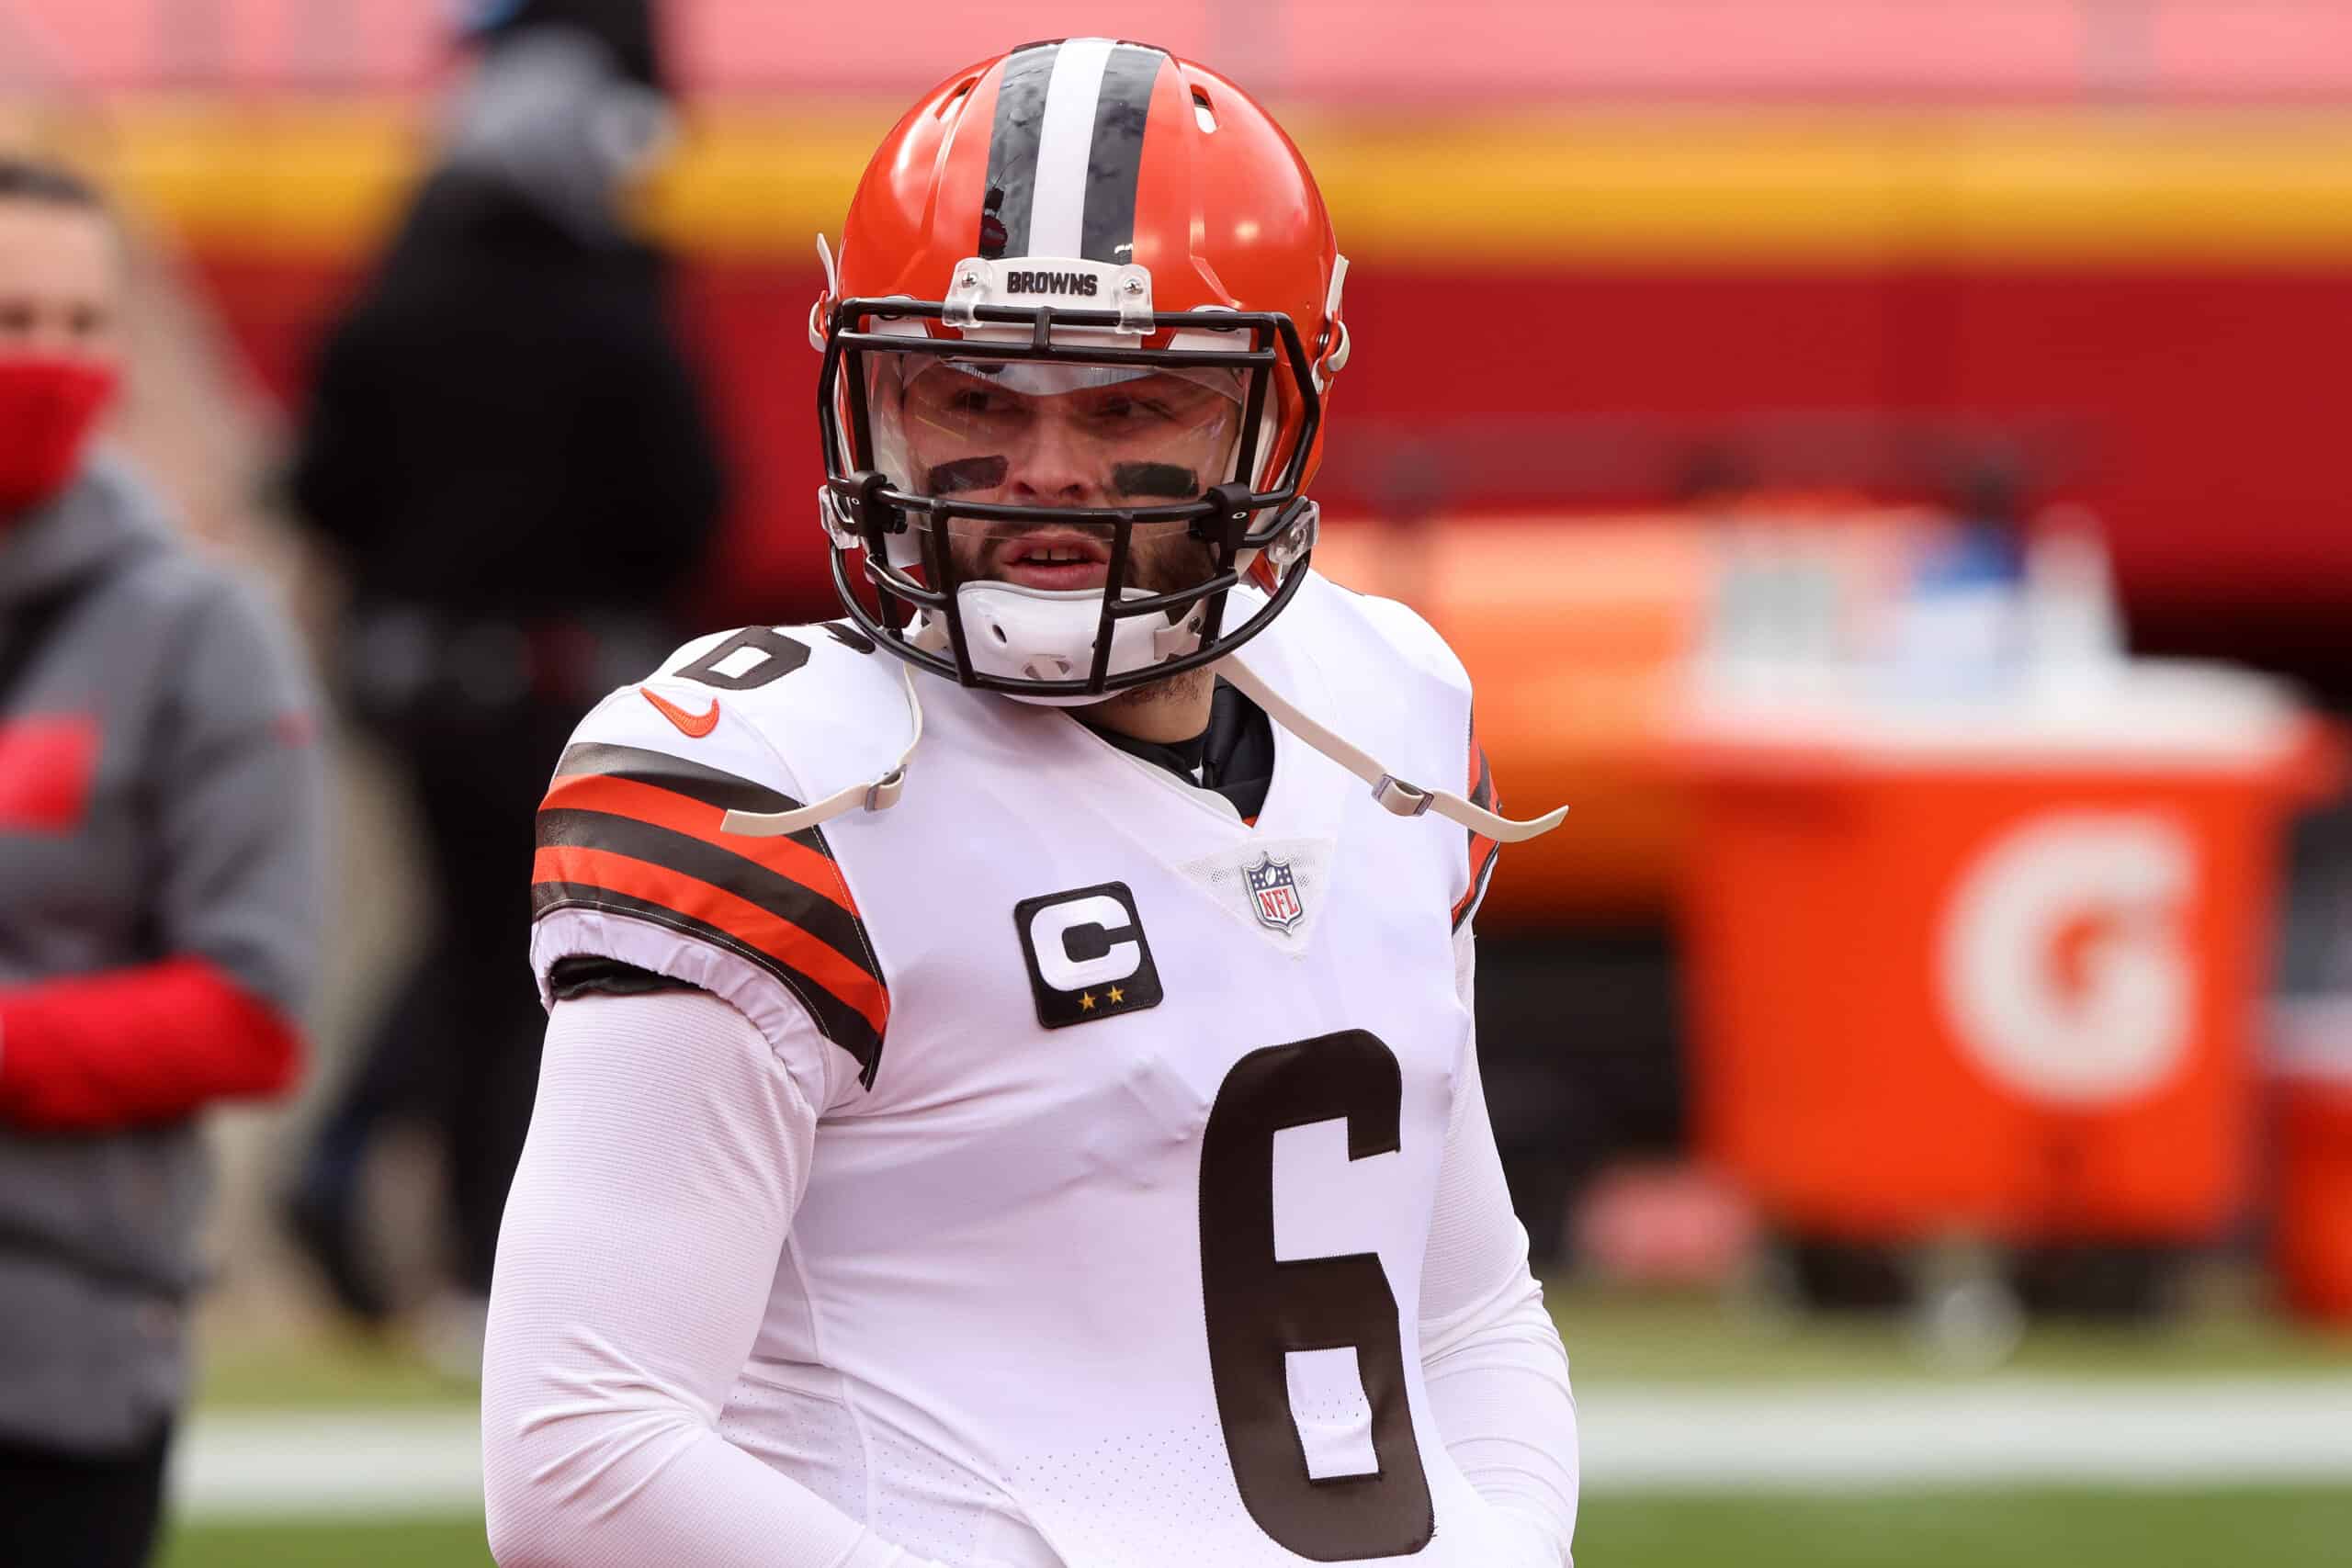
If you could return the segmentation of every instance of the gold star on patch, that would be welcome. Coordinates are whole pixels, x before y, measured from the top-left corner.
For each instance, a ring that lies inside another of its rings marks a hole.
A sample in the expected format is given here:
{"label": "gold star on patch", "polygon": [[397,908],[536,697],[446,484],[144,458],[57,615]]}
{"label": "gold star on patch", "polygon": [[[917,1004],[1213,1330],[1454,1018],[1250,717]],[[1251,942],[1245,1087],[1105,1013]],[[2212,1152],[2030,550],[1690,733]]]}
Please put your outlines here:
{"label": "gold star on patch", "polygon": [[1092,993],[1089,991],[1081,995],[1080,1001],[1081,1010],[1091,1011],[1095,1007],[1095,999]]}
{"label": "gold star on patch", "polygon": [[1108,995],[1109,1001],[1114,1005],[1123,1003],[1125,999],[1123,991],[1115,986],[1109,988]]}

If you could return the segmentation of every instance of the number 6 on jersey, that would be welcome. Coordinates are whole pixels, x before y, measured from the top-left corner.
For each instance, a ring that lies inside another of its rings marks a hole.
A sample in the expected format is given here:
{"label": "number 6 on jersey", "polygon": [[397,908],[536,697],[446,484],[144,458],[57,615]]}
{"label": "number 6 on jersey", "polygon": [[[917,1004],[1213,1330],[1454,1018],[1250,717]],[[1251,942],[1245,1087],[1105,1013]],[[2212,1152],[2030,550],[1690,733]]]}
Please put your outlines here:
{"label": "number 6 on jersey", "polygon": [[[1250,1514],[1267,1535],[1297,1555],[1323,1562],[1413,1554],[1430,1541],[1434,1527],[1432,1504],[1412,1427],[1396,1301],[1377,1256],[1370,1253],[1277,1261],[1272,1184],[1275,1134],[1283,1129],[1344,1117],[1350,1161],[1399,1150],[1402,1074],[1393,1051],[1368,1032],[1350,1031],[1252,1052],[1228,1072],[1211,1111],[1204,1139],[1200,1199],[1204,1305],[1216,1404],[1238,1486]],[[1371,1418],[1372,1472],[1317,1478],[1312,1472],[1290,1404],[1290,1358],[1292,1354],[1352,1348]]]}

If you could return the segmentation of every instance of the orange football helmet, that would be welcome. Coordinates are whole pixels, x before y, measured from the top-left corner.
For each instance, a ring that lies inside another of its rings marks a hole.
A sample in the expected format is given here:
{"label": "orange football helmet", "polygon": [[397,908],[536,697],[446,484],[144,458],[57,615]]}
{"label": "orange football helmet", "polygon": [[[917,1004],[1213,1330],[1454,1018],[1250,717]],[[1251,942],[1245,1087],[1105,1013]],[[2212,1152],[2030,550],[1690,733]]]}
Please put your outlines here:
{"label": "orange football helmet", "polygon": [[[1321,457],[1327,391],[1350,354],[1340,306],[1346,270],[1316,183],[1293,143],[1262,108],[1224,77],[1148,45],[1086,38],[1032,44],[956,73],[923,97],[883,141],[856,189],[837,260],[819,239],[829,277],[809,325],[823,356],[819,405],[829,476],[820,496],[836,586],[852,617],[903,659],[966,684],[1048,702],[1080,703],[1211,662],[1261,630],[1296,591],[1315,539],[1317,511],[1304,492]],[[1093,565],[1108,567],[1101,585],[1062,589],[988,578],[953,543],[1050,529],[1059,541],[1081,533]],[[1073,410],[1080,454],[1068,484],[1024,489],[1007,429]],[[1198,562],[1176,582],[1137,570],[1145,558]]]}

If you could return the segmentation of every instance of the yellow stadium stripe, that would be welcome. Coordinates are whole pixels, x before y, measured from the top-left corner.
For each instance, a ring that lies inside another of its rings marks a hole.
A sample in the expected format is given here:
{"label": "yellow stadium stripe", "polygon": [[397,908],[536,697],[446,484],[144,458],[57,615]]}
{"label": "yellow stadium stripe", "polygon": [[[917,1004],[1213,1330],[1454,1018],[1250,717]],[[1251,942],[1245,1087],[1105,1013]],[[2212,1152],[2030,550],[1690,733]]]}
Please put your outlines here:
{"label": "yellow stadium stripe", "polygon": [[[2352,260],[2352,114],[2278,111],[1929,112],[1657,109],[1566,112],[1415,123],[1302,111],[1291,118],[1352,255],[1451,267],[1554,264],[1870,267],[1892,263],[2290,265]],[[410,105],[146,101],[118,107],[93,144],[125,192],[198,244],[274,253],[343,253],[379,231],[413,176],[426,141]],[[837,232],[856,175],[894,111],[863,101],[774,111],[742,105],[700,110],[679,156],[645,203],[653,228],[682,246],[721,255],[805,257],[815,231]]]}

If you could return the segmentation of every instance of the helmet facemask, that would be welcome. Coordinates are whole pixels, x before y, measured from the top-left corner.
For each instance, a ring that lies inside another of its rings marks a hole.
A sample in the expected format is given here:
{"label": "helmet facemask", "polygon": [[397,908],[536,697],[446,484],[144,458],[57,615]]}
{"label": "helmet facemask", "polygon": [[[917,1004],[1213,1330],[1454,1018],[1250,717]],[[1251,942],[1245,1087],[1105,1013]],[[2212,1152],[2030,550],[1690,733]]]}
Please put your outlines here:
{"label": "helmet facemask", "polygon": [[[1320,412],[1305,354],[1286,316],[1219,311],[1157,315],[989,306],[963,309],[894,299],[838,301],[830,320],[820,397],[831,472],[822,496],[837,583],[854,618],[905,659],[964,683],[1044,703],[1078,705],[1203,666],[1255,635],[1296,589],[1316,527],[1315,507],[1296,493]],[[1281,380],[1305,390],[1290,430],[1280,429]],[[860,551],[867,592],[854,592],[848,557]],[[934,335],[933,321],[964,317],[960,336]],[[1246,574],[1258,590],[1227,607]]]}

